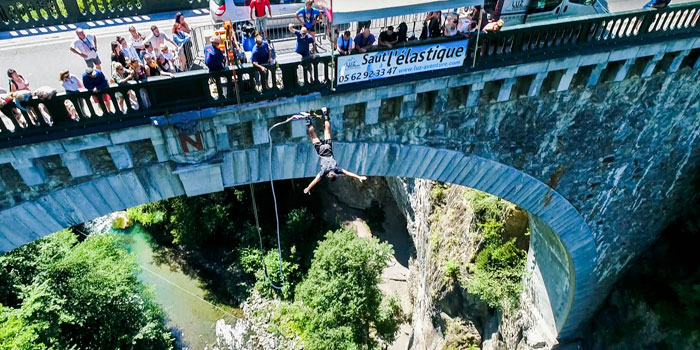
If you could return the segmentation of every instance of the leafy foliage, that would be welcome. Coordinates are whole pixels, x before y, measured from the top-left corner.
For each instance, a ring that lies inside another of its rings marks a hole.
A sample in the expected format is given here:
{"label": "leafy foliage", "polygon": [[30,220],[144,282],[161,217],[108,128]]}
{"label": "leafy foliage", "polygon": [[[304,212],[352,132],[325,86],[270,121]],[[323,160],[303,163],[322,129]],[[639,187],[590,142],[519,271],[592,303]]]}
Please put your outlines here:
{"label": "leafy foliage", "polygon": [[[2,309],[0,334],[14,334],[16,339],[33,343],[34,347],[3,342],[12,348],[40,349],[44,347],[58,349],[80,348],[85,349],[171,349],[173,341],[168,330],[164,326],[163,312],[153,300],[152,292],[142,285],[137,278],[138,267],[133,257],[124,250],[115,236],[105,235],[91,237],[79,244],[72,232],[65,230],[11,252],[0,258],[0,265],[4,271],[3,278],[10,277],[11,281],[3,280],[0,284],[13,283],[13,293],[21,303],[16,309]],[[17,277],[17,271],[25,274]]]}
{"label": "leafy foliage", "polygon": [[475,260],[475,273],[467,283],[467,288],[469,292],[477,295],[490,306],[504,310],[511,310],[517,307],[520,294],[522,290],[522,281],[527,253],[516,246],[514,238],[504,243],[501,237],[502,224],[489,216],[487,222],[479,225],[484,236],[484,243]]}
{"label": "leafy foliage", "polygon": [[[268,297],[274,297],[279,296],[287,300],[293,298],[293,288],[296,282],[294,276],[299,268],[299,264],[292,262],[296,260],[296,248],[292,246],[289,260],[283,261],[282,268],[282,273],[284,277],[284,284],[279,275],[279,255],[276,249],[268,250],[261,262],[261,253],[259,249],[255,248],[244,248],[241,252],[241,265],[246,273],[253,274],[255,278],[255,289],[262,295]],[[282,286],[281,290],[274,289],[270,282],[271,281],[277,286]],[[264,269],[262,264],[264,264],[266,270]],[[267,271],[267,276],[264,272]]]}
{"label": "leafy foliage", "polygon": [[392,341],[400,323],[400,307],[395,299],[384,297],[378,287],[381,272],[387,265],[389,256],[393,253],[391,246],[386,243],[380,243],[375,238],[365,239],[357,237],[355,233],[348,229],[340,229],[326,234],[325,240],[321,241],[314,253],[314,257],[306,278],[296,289],[296,302],[282,310],[284,328],[295,330],[300,333],[305,344],[305,349],[364,349],[377,347],[377,340],[370,334],[373,328],[379,338],[385,341]]}

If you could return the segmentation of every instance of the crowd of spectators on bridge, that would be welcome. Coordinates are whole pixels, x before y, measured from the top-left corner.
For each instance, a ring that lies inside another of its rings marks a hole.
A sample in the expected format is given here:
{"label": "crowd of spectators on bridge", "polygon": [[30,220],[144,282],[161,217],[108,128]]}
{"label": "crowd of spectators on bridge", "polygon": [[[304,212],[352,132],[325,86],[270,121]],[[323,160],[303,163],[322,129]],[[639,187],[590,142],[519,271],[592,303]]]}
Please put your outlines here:
{"label": "crowd of spectators on bridge", "polygon": [[[189,69],[192,62],[192,30],[182,13],[177,13],[169,34],[164,33],[155,25],[150,28],[150,32],[146,36],[131,25],[125,35],[118,35],[111,43],[110,63],[105,68],[111,72],[105,75],[95,36],[80,28],[75,29],[76,38],[68,49],[84,61],[86,70],[76,74],[64,69],[59,74],[59,82],[68,95],[83,90],[98,92],[108,89],[112,83],[119,85],[140,81],[155,76],[171,76]],[[393,25],[377,28],[373,27],[371,21],[357,23],[356,33],[331,27],[325,20],[329,15],[325,8],[315,8],[313,0],[308,0],[295,14],[296,22],[288,25],[289,32],[296,43],[294,51],[298,55],[305,74],[311,74],[309,62],[315,58],[318,51],[318,37],[319,23],[325,23],[326,34],[339,56],[390,48],[412,40],[422,40],[443,37],[455,37],[472,38],[480,30],[485,32],[498,31],[504,25],[502,20],[493,20],[480,6],[444,11],[428,12],[419,24],[420,34],[414,29],[410,36],[406,22],[399,23],[396,29]],[[270,71],[276,63],[276,54],[269,35],[266,19],[273,15],[269,0],[251,0],[250,5],[250,19],[254,26],[254,43],[246,50],[237,42],[235,34],[226,38],[234,41],[233,49],[249,52],[229,55],[222,51],[223,46],[219,35],[211,36],[209,45],[204,47],[204,64],[211,72],[234,66],[230,59],[240,57],[249,62],[256,68],[255,81],[259,88],[267,88]],[[0,91],[0,107],[5,114],[10,110],[16,115],[22,110],[21,99],[31,91],[29,82],[11,68],[8,72],[10,92]],[[55,89],[46,86],[36,89],[43,93],[34,95],[48,98],[56,93]],[[123,110],[127,100],[135,101],[135,97],[130,90],[128,97],[117,97],[117,105]],[[107,94],[101,95],[108,112],[114,112],[111,97]],[[97,98],[93,98],[93,103],[97,104]]]}

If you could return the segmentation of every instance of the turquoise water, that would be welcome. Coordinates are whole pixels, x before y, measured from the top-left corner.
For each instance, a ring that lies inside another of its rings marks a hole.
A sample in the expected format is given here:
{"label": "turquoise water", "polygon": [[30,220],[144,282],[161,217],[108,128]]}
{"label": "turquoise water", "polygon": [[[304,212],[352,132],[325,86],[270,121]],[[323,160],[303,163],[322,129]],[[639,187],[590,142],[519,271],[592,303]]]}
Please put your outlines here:
{"label": "turquoise water", "polygon": [[215,324],[218,319],[225,319],[228,324],[235,320],[232,314],[235,310],[226,311],[218,309],[202,299],[206,293],[200,286],[198,281],[189,277],[176,267],[165,264],[159,265],[153,261],[154,253],[148,241],[151,237],[137,225],[125,231],[116,231],[117,234],[124,235],[127,239],[127,250],[134,254],[141,269],[140,278],[143,283],[154,287],[156,300],[164,309],[169,319],[168,326],[176,329],[174,333],[181,341],[183,349],[201,350],[216,343]]}

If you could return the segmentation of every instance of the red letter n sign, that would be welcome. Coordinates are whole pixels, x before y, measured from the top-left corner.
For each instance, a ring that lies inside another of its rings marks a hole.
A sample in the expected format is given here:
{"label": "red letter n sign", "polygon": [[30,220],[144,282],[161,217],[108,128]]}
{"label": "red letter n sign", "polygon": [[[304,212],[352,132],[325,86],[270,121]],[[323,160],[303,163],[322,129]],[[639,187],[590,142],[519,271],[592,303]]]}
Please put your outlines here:
{"label": "red letter n sign", "polygon": [[[187,135],[179,132],[179,140],[183,153],[190,153],[190,146],[194,148],[196,152],[197,151],[201,151],[205,149],[203,144],[201,132],[197,131],[194,135]],[[194,136],[194,139],[191,137]]]}

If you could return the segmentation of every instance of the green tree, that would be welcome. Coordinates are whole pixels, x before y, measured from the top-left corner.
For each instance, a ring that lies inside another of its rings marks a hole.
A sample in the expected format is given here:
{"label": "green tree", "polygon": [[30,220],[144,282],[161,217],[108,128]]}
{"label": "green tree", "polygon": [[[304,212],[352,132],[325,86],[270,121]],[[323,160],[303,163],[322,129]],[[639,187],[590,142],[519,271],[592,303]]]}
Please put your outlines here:
{"label": "green tree", "polygon": [[[138,267],[134,258],[122,248],[116,236],[108,235],[93,236],[78,245],[75,236],[69,231],[63,231],[14,251],[0,258],[0,264],[6,272],[3,277],[12,276],[15,271],[25,271],[28,275],[13,280],[15,291],[21,301],[19,308],[4,312],[0,324],[0,334],[17,334],[35,344],[57,349],[171,349],[173,341],[169,331],[165,328],[162,310],[154,301],[152,292],[137,280]],[[19,331],[12,331],[21,325]]]}
{"label": "green tree", "polygon": [[37,324],[31,324],[21,316],[20,309],[3,308],[0,304],[0,350],[42,350],[47,349],[45,345],[37,342],[38,337],[36,330],[41,325]]}
{"label": "green tree", "polygon": [[327,234],[315,250],[313,260],[307,276],[297,288],[295,304],[282,311],[287,313],[291,319],[289,328],[298,328],[305,343],[305,349],[372,349],[377,347],[377,339],[371,335],[373,329],[380,339],[391,342],[397,330],[401,313],[395,300],[386,299],[378,288],[381,272],[387,266],[389,258],[394,252],[388,243],[381,243],[375,238],[366,239],[357,237],[356,233],[348,229],[341,229]]}

